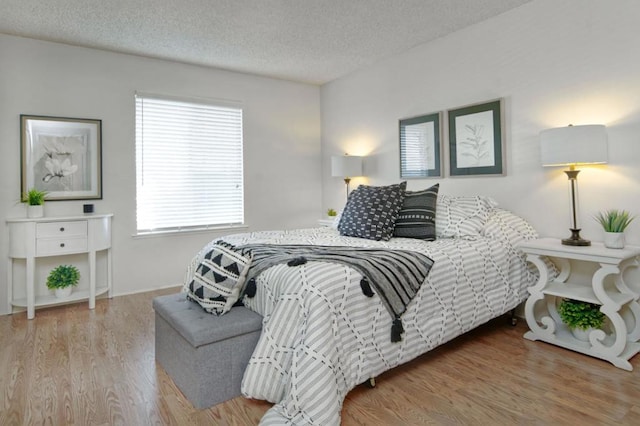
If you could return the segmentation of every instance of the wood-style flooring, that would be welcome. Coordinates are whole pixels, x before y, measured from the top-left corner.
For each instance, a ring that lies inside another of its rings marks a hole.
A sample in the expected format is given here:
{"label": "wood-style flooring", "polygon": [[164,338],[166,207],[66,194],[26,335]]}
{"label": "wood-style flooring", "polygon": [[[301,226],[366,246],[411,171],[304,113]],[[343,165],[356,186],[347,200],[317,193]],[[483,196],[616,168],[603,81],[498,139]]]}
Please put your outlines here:
{"label": "wood-style flooring", "polygon": [[[0,317],[0,425],[255,425],[271,404],[240,397],[206,410],[195,410],[154,359],[154,314],[150,303],[153,297],[178,291],[171,289],[96,301],[96,310],[88,311],[86,303],[37,310],[35,320],[28,321],[24,312]],[[342,414],[344,425],[561,425],[640,424],[640,355],[632,359],[633,372],[623,371],[606,362],[543,343],[525,340],[522,336],[527,329],[524,321],[511,328],[506,318],[500,318],[379,377],[376,388],[357,387],[347,395]]]}

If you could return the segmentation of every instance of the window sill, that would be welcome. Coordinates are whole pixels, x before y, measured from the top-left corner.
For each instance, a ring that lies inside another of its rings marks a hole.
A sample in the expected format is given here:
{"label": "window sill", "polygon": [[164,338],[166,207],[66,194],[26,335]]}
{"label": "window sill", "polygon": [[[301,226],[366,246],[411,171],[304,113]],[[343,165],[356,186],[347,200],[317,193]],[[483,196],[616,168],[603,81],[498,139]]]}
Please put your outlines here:
{"label": "window sill", "polygon": [[171,236],[187,235],[207,233],[230,230],[248,229],[249,225],[244,224],[240,225],[229,225],[211,226],[178,230],[163,230],[143,232],[136,233],[131,236],[134,238],[149,238]]}

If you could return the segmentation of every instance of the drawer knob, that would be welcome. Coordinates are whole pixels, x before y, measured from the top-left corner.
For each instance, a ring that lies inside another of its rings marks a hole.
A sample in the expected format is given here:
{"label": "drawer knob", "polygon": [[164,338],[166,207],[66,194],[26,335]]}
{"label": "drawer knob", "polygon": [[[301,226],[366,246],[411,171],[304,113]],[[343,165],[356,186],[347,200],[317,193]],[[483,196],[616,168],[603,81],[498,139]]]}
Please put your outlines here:
{"label": "drawer knob", "polygon": [[60,229],[60,232],[64,232],[65,230],[64,226],[63,228],[62,226]]}
{"label": "drawer knob", "polygon": [[63,247],[61,248],[65,247],[65,243],[61,243],[60,246],[61,247]]}

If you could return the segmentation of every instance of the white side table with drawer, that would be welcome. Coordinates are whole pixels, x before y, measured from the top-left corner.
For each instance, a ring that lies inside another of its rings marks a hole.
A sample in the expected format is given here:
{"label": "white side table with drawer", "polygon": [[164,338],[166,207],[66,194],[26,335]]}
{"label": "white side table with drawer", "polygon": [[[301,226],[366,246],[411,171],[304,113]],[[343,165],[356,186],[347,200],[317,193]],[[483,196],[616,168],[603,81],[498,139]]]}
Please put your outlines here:
{"label": "white side table with drawer", "polygon": [[[112,214],[94,214],[79,216],[7,219],[9,229],[8,294],[9,312],[15,306],[26,307],[28,320],[34,318],[36,307],[88,299],[90,309],[95,309],[95,296],[107,293],[111,298],[112,284],[111,226]],[[34,282],[36,259],[41,257],[60,256],[87,253],[89,268],[89,291],[74,291],[71,296],[62,300],[52,296],[35,296]],[[15,259],[26,259],[26,298],[13,299],[13,263]],[[106,283],[98,287],[96,283],[96,251],[107,250],[107,276]]]}

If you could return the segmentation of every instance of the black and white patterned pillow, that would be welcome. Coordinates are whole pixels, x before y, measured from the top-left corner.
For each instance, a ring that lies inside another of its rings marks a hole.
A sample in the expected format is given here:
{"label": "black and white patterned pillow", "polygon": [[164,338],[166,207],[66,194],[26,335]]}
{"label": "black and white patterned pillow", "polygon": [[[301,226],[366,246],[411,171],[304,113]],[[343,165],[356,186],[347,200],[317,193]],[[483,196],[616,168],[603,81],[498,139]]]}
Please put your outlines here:
{"label": "black and white patterned pillow", "polygon": [[395,223],[394,237],[412,238],[430,241],[436,240],[436,208],[439,185],[438,183],[429,188],[421,191],[406,191],[404,201]]}
{"label": "black and white patterned pillow", "polygon": [[436,232],[437,238],[469,238],[474,239],[481,236],[484,224],[492,211],[498,204],[491,198],[482,196],[454,196],[440,195],[437,200],[436,223]]}
{"label": "black and white patterned pillow", "polygon": [[205,253],[199,264],[193,273],[193,277],[186,283],[185,288],[188,298],[196,302],[206,311],[217,315],[221,315],[229,311],[234,304],[238,300],[248,272],[251,260],[235,251],[233,246],[222,241],[218,241],[210,247],[209,251]]}
{"label": "black and white patterned pillow", "polygon": [[396,219],[401,207],[405,196],[406,182],[380,187],[361,185],[352,192],[349,196],[338,226],[339,231],[341,235],[376,240],[389,240],[393,234]]}

